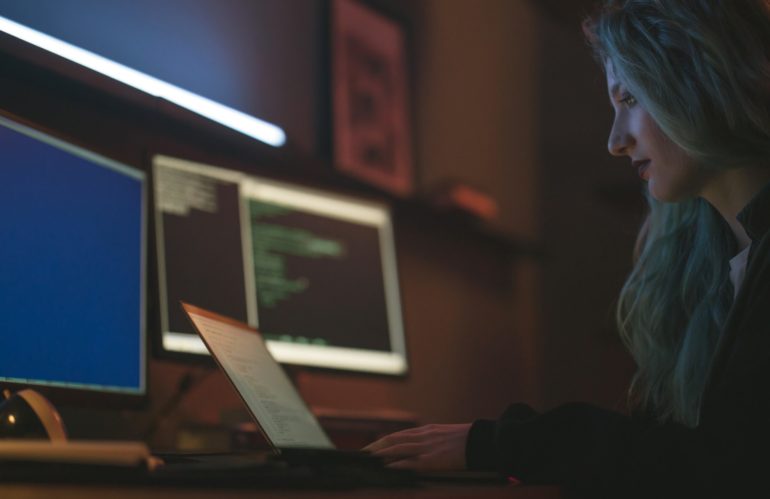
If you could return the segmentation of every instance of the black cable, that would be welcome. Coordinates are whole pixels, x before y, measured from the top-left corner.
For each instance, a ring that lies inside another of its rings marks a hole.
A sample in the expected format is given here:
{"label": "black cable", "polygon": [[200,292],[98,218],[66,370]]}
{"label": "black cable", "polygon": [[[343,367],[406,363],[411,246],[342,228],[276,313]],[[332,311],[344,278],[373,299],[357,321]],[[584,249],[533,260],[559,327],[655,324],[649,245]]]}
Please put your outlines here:
{"label": "black cable", "polygon": [[203,373],[196,375],[196,369],[190,369],[180,378],[175,391],[167,400],[163,406],[156,412],[149,422],[143,434],[143,440],[149,442],[154,435],[163,420],[176,409],[187,393],[207,377],[215,370],[213,369],[204,368]]}

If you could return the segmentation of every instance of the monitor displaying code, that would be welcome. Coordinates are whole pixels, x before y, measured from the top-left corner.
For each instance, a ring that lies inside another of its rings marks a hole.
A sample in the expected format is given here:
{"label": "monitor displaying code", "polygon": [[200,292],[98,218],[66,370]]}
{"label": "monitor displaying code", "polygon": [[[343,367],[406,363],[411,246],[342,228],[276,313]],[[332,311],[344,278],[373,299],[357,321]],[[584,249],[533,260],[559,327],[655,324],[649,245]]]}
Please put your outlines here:
{"label": "monitor displaying code", "polygon": [[265,338],[270,340],[386,351],[390,350],[390,343],[384,284],[382,274],[378,228],[349,221],[336,219],[278,205],[249,200],[255,280],[257,293],[259,328]]}
{"label": "monitor displaying code", "polygon": [[181,301],[254,325],[264,337],[271,352],[280,363],[387,374],[406,373],[406,357],[392,228],[388,209],[384,205],[221,168],[158,155],[154,159],[155,201],[161,305],[162,344],[165,351],[208,356],[208,351],[182,315]]}
{"label": "monitor displaying code", "polygon": [[245,294],[243,255],[240,215],[241,205],[238,182],[224,176],[204,175],[189,170],[173,168],[158,168],[155,172],[157,224],[162,236],[158,255],[161,260],[163,295],[167,305],[162,308],[168,313],[163,315],[163,330],[195,335],[195,331],[179,305],[180,301],[198,304],[244,322],[249,319]]}

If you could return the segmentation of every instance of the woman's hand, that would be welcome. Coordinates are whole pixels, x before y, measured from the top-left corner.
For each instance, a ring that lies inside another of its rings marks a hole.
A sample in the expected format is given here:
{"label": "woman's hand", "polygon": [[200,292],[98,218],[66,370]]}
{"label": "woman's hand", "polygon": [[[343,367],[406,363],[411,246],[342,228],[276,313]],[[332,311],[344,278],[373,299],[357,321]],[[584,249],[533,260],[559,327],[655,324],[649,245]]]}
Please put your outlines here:
{"label": "woman's hand", "polygon": [[421,471],[454,470],[462,470],[466,468],[465,455],[466,438],[472,424],[433,424],[394,433],[386,436],[366,446],[363,450],[383,458],[388,466],[394,468],[407,468]]}

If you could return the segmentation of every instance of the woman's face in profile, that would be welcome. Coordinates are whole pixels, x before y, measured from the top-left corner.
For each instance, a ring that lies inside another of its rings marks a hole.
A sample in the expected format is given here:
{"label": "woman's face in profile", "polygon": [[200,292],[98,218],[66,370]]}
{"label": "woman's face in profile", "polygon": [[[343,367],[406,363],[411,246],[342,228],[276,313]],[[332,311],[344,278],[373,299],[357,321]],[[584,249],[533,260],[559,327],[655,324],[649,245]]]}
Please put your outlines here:
{"label": "woman's face in profile", "polygon": [[697,166],[694,160],[681,148],[665,135],[654,120],[623,83],[617,79],[611,63],[606,63],[607,83],[611,104],[615,112],[615,116],[608,143],[609,153],[615,156],[627,156],[642,179],[647,181],[650,194],[657,200],[665,202],[679,202],[699,196],[710,177],[710,172]]}

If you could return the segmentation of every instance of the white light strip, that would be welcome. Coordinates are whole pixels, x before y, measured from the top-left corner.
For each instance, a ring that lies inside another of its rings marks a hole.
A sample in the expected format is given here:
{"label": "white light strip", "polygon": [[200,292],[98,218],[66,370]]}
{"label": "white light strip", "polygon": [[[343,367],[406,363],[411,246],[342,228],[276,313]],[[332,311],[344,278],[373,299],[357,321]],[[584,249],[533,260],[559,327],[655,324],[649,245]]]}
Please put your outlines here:
{"label": "white light strip", "polygon": [[[404,353],[392,352],[383,352],[336,347],[310,345],[272,341],[268,340],[266,344],[271,354],[281,363],[320,367],[352,370],[386,374],[404,374],[407,369]],[[201,354],[208,353],[208,349],[199,337],[187,334],[166,332],[163,337],[164,348],[170,351]]]}
{"label": "white light strip", "polygon": [[0,16],[0,30],[12,36],[51,52],[147,93],[167,100],[200,115],[275,147],[279,147],[285,144],[286,140],[285,132],[277,126],[188,91],[123,65]]}
{"label": "white light strip", "polygon": [[406,370],[406,362],[403,354],[394,352],[385,352],[338,347],[291,343],[267,340],[266,344],[268,349],[275,359],[282,363],[360,371],[385,374],[404,374]]}

